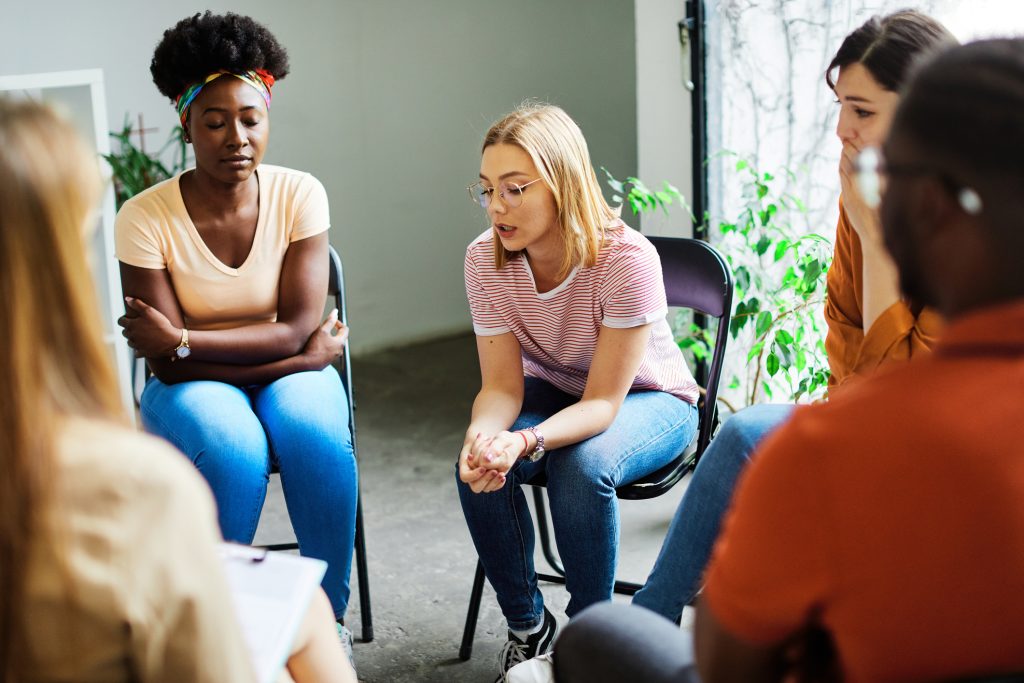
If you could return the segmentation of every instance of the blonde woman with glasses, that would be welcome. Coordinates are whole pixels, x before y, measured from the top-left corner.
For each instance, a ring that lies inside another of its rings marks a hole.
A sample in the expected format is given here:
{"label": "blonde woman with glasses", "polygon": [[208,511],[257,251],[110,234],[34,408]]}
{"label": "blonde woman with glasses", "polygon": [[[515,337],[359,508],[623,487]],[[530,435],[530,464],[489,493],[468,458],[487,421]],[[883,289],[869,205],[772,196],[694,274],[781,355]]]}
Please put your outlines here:
{"label": "blonde woman with glasses", "polygon": [[[134,432],[125,418],[108,353],[104,349],[86,256],[100,187],[96,156],[89,152],[69,124],[41,105],[0,100],[0,335],[6,342],[0,358],[0,384],[6,391],[0,413],[0,681],[75,681],[86,683],[132,681],[248,683],[256,679],[239,625],[235,619],[217,548],[220,538],[211,492],[186,459],[165,442]],[[296,681],[356,682],[333,627],[328,597],[317,594],[297,637],[287,668]]]}
{"label": "blonde woman with glasses", "polygon": [[508,640],[499,658],[501,678],[512,665],[548,650],[556,632],[555,618],[544,606],[533,564],[533,527],[521,485],[545,472],[555,535],[566,572],[570,617],[591,604],[611,599],[617,555],[618,512],[615,488],[664,466],[688,445],[697,430],[697,387],[666,322],[667,305],[658,255],[646,238],[626,225],[603,199],[580,128],[560,107],[528,104],[494,123],[484,139],[479,181],[468,188],[472,198],[486,210],[490,227],[468,246],[465,261],[465,282],[477,343],[482,379],[458,462],[457,486],[470,533],[508,625]]}

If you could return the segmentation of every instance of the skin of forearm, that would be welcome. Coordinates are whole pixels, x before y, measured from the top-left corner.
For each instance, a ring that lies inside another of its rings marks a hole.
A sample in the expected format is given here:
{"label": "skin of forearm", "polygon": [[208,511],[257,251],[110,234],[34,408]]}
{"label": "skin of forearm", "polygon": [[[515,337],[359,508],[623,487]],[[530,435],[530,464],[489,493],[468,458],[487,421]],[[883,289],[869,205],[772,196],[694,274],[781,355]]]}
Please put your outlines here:
{"label": "skin of forearm", "polygon": [[189,330],[189,340],[192,353],[190,360],[236,365],[262,364],[289,358],[300,353],[319,321],[313,320],[308,330],[296,323],[272,322],[221,330]]}
{"label": "skin of forearm", "polygon": [[187,381],[208,380],[218,381],[238,386],[269,383],[295,372],[319,370],[308,358],[300,355],[294,355],[287,358],[256,365],[244,365],[222,364],[199,361],[191,357],[187,359],[174,362],[166,359],[148,359],[149,366],[155,376],[164,384],[174,384]]}
{"label": "skin of forearm", "polygon": [[556,413],[536,426],[544,437],[546,451],[580,442],[603,432],[612,424],[618,411],[618,405],[608,399],[598,398],[584,398]]}
{"label": "skin of forearm", "polygon": [[478,433],[492,436],[501,431],[508,429],[514,422],[522,406],[522,397],[498,390],[482,389],[478,394],[474,402],[471,415],[471,421],[466,433],[468,439],[472,440]]}
{"label": "skin of forearm", "polygon": [[868,333],[874,323],[888,308],[901,299],[899,287],[898,272],[891,258],[882,244],[864,241],[862,245],[863,268],[862,317],[864,334]]}

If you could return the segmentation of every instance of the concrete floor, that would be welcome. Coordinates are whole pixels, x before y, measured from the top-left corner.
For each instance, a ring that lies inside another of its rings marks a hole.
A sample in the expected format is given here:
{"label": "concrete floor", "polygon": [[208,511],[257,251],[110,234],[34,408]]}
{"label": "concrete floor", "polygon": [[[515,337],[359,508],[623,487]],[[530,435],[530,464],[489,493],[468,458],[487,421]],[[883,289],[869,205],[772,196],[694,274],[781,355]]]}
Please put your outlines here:
{"label": "concrete floor", "polygon": [[[354,655],[360,680],[366,683],[479,682],[494,681],[498,652],[505,639],[505,625],[489,585],[485,591],[472,659],[464,663],[457,658],[476,558],[455,491],[454,466],[479,380],[473,336],[464,336],[356,358],[353,369],[358,443],[375,640],[361,643],[357,585],[354,572],[348,623],[356,637]],[[642,582],[652,565],[686,483],[661,498],[647,501],[621,501],[622,531],[619,578]],[[274,476],[255,543],[285,542],[293,538],[277,480]],[[564,624],[567,595],[562,586],[543,585],[546,603]],[[544,565],[538,549],[538,571]]]}

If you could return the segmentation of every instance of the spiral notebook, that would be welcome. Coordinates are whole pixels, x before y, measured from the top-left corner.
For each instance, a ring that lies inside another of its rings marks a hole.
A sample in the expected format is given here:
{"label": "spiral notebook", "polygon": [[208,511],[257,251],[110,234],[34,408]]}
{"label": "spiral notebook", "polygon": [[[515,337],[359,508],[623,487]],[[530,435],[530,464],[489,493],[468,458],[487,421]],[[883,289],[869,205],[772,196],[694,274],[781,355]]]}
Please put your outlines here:
{"label": "spiral notebook", "polygon": [[314,592],[319,586],[327,568],[326,561],[232,544],[222,544],[221,549],[223,564],[236,613],[252,656],[252,660],[259,683],[271,683],[276,680],[287,659]]}

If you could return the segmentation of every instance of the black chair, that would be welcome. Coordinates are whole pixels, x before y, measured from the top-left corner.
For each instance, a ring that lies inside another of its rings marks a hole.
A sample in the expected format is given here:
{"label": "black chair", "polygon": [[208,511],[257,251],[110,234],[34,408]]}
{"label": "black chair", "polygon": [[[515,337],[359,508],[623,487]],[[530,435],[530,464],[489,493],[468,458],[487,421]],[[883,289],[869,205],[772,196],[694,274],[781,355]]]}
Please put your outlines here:
{"label": "black chair", "polygon": [[[355,533],[355,560],[359,592],[362,642],[371,642],[374,637],[365,543],[365,536],[361,503],[361,487],[357,492],[356,526]],[[343,269],[340,257],[333,246],[329,246],[329,274],[328,297],[333,297],[341,321],[347,324],[347,312],[344,291]],[[348,344],[336,365],[346,391],[349,405],[349,426],[354,453],[358,463],[358,451],[356,439],[355,408],[352,387],[351,359]],[[148,379],[149,371],[144,359],[136,359],[132,372],[132,381],[136,404],[138,405],[144,380]],[[296,542],[266,545],[267,550],[277,551],[299,549]],[[144,379],[140,384],[136,378],[140,376]],[[271,473],[277,472],[276,467]]]}
{"label": "black chair", "polygon": [[[693,239],[662,237],[648,237],[659,253],[662,265],[664,282],[669,306],[689,308],[719,320],[706,391],[700,406],[699,431],[695,450],[687,450],[666,466],[638,480],[615,489],[619,499],[637,500],[655,498],[667,492],[695,467],[711,438],[717,418],[717,396],[732,309],[733,281],[730,269],[724,258],[706,242]],[[553,547],[548,529],[547,510],[542,489],[546,484],[546,476],[542,473],[527,482],[532,486],[542,553],[555,574],[537,573],[539,579],[565,585],[565,573]],[[459,654],[460,660],[467,661],[471,656],[485,576],[482,563],[478,560]],[[631,595],[641,588],[640,584],[616,580],[614,586],[615,593]]]}

